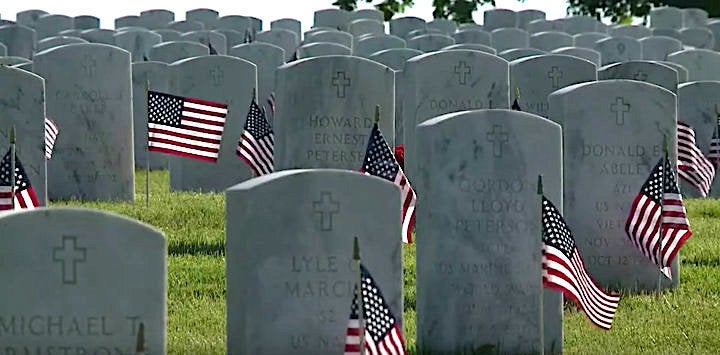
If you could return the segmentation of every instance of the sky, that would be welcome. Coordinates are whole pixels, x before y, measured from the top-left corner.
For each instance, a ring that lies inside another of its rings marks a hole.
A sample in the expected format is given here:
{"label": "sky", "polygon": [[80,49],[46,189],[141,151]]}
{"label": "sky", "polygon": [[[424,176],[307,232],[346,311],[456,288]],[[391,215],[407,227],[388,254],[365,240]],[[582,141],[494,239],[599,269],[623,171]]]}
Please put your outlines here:
{"label": "sky", "polygon": [[[185,11],[200,8],[209,8],[219,11],[220,16],[231,15],[242,15],[258,17],[263,20],[263,29],[269,29],[271,21],[282,18],[293,18],[301,20],[303,31],[309,30],[312,25],[314,11],[333,7],[334,0],[189,0],[148,0],[144,1],[132,0],[109,1],[67,0],[34,0],[30,1],[2,0],[0,4],[0,18],[14,20],[17,12],[32,9],[39,9],[55,14],[61,14],[73,17],[80,15],[91,15],[101,18],[101,28],[114,29],[114,19],[127,15],[138,15],[142,11],[149,9],[167,9],[174,12],[177,20],[184,20]],[[535,9],[545,11],[549,20],[565,17],[567,5],[567,0],[526,0],[522,3],[516,0],[496,0],[497,7],[514,10]],[[415,5],[401,16],[416,16],[428,21],[432,20],[432,0],[415,0]],[[482,24],[483,11],[494,7],[484,6],[473,14],[476,22]],[[373,4],[368,4],[363,0],[358,0],[359,8],[371,8]]]}

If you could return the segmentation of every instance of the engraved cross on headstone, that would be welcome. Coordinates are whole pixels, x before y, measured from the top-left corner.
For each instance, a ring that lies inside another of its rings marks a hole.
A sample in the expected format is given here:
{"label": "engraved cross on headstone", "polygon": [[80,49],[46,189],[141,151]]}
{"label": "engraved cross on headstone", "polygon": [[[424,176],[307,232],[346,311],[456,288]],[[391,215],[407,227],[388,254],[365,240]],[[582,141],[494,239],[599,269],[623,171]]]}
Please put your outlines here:
{"label": "engraved cross on headstone", "polygon": [[332,85],[336,87],[336,92],[337,98],[345,98],[346,94],[346,90],[351,84],[351,79],[346,77],[346,73],[343,71],[337,71],[332,79]]}
{"label": "engraved cross on headstone", "polygon": [[558,89],[560,85],[559,80],[563,77],[563,73],[557,66],[553,66],[549,72],[547,73],[547,77],[551,79],[552,81],[552,88],[554,89]]}
{"label": "engraved cross on headstone", "polygon": [[624,118],[625,120],[624,114],[630,111],[630,105],[624,102],[624,97],[616,97],[615,103],[611,103],[611,111],[616,114],[616,125],[624,125]]}
{"label": "engraved cross on headstone", "polygon": [[313,209],[314,213],[320,215],[320,231],[333,231],[333,215],[339,212],[340,208],[340,203],[333,200],[331,192],[322,192],[319,200],[313,202]]}
{"label": "engraved cross on headstone", "polygon": [[467,85],[467,80],[471,73],[471,67],[467,65],[465,61],[459,61],[457,65],[455,66],[454,67],[454,72],[458,77],[458,83],[461,85]]}
{"label": "engraved cross on headstone", "polygon": [[489,142],[493,143],[493,155],[496,157],[502,157],[502,149],[503,143],[508,142],[509,138],[508,133],[503,131],[502,126],[498,125],[493,125],[492,132],[487,132],[486,137]]}
{"label": "engraved cross on headstone", "polygon": [[210,71],[210,76],[212,80],[214,86],[219,86],[221,83],[224,77],[224,72],[218,67],[220,66],[214,66]]}
{"label": "engraved cross on headstone", "polygon": [[90,77],[94,76],[96,68],[96,61],[89,55],[85,55],[81,64],[86,75]]}
{"label": "engraved cross on headstone", "polygon": [[648,75],[644,72],[641,70],[639,70],[634,76],[634,80],[639,81],[647,81]]}
{"label": "engraved cross on headstone", "polygon": [[77,237],[73,236],[62,236],[62,246],[53,248],[53,262],[61,263],[62,279],[62,284],[76,284],[77,280],[77,264],[86,261],[86,248],[77,248]]}

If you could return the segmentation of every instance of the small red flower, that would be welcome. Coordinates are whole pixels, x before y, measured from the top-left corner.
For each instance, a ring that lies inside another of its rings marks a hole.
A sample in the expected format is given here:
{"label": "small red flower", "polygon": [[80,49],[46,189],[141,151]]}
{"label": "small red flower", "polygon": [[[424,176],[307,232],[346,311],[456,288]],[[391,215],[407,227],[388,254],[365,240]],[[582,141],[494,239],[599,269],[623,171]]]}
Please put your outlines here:
{"label": "small red flower", "polygon": [[398,162],[400,166],[400,167],[404,169],[404,145],[398,145],[400,146],[395,146],[395,157]]}

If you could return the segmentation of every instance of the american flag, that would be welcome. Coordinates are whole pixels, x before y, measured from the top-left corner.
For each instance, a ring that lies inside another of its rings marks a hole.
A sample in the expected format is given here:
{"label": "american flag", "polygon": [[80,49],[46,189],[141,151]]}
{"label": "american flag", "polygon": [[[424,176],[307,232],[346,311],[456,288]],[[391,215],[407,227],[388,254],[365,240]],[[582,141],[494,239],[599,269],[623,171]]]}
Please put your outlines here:
{"label": "american flag", "polygon": [[274,138],[273,131],[262,111],[254,99],[251,103],[242,135],[236,150],[236,154],[254,171],[256,176],[260,176],[274,172]]}
{"label": "american flag", "polygon": [[45,155],[47,160],[51,159],[54,146],[56,140],[59,132],[58,128],[54,121],[47,116],[45,119]]}
{"label": "american flag", "polygon": [[513,102],[511,108],[512,110],[521,111],[522,111],[521,107],[520,106],[517,97]]}
{"label": "american flag", "polygon": [[610,329],[620,299],[620,295],[607,292],[600,287],[597,283],[588,273],[580,252],[577,248],[575,241],[562,216],[554,205],[543,195],[542,200],[542,236],[543,248],[542,253],[543,283],[545,287],[560,291],[580,305],[591,322],[597,326],[606,330]]}
{"label": "american flag", "polygon": [[[361,338],[364,342],[365,354],[371,355],[382,354],[392,354],[401,355],[406,353],[404,340],[395,318],[369,272],[364,266],[360,264],[361,272],[361,288],[363,304],[363,323],[364,327],[360,327],[358,288],[356,284],[346,336],[345,355],[359,355],[361,351]],[[361,335],[361,328],[365,330]]]}
{"label": "american flag", "polygon": [[389,181],[400,187],[402,206],[402,240],[406,243],[412,243],[412,231],[415,221],[415,208],[417,197],[402,169],[396,160],[394,155],[380,131],[377,123],[375,123],[371,132],[361,172],[370,175],[380,177]]}
{"label": "american flag", "polygon": [[[13,209],[17,206],[21,209],[33,209],[38,207],[39,203],[36,195],[28,177],[20,161],[16,155],[15,162],[15,174],[11,173],[12,169],[11,164],[11,154],[9,150],[0,163],[0,210],[9,210]],[[15,203],[11,201],[12,193],[12,181],[10,177],[14,175],[15,181]]]}
{"label": "american flag", "polygon": [[267,106],[270,110],[266,110],[266,116],[269,123],[271,124],[274,122],[274,118],[276,109],[276,104],[275,99],[276,101],[275,93],[271,92],[268,97],[267,100]]}
{"label": "american flag", "polygon": [[715,168],[720,167],[720,136],[719,138],[720,130],[720,117],[718,120],[718,124],[711,138],[709,152],[707,157],[712,163]]}
{"label": "american flag", "polygon": [[678,251],[692,234],[681,195],[679,191],[672,167],[669,162],[661,158],[642,187],[632,204],[625,229],[629,238],[641,252],[660,268],[662,273],[671,279],[670,266]]}
{"label": "american flag", "polygon": [[192,98],[186,98],[158,92],[148,91],[148,142],[149,150],[213,162],[217,162],[227,111],[227,105],[219,103]]}
{"label": "american flag", "polygon": [[695,132],[691,126],[679,120],[677,124],[678,166],[678,175],[696,188],[704,198],[708,196],[715,173],[715,169],[712,164],[703,154],[696,144]]}

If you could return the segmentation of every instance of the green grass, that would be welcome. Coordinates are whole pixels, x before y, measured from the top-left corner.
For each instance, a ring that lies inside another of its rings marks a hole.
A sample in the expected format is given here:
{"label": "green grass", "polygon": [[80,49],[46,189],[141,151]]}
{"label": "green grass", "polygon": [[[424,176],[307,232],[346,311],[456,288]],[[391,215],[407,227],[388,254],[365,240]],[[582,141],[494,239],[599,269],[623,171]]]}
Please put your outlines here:
{"label": "green grass", "polygon": [[[144,187],[145,177],[144,171],[136,171],[136,203],[96,203],[75,201],[55,202],[53,206],[66,205],[102,209],[128,216],[149,224],[163,231],[168,239],[168,353],[181,353],[224,354],[226,346],[225,331],[226,324],[224,238],[224,194],[174,193],[168,191],[169,177],[168,172],[152,172],[150,178],[150,209],[145,207]],[[568,354],[712,354],[720,352],[720,219],[720,201],[706,200],[687,200],[686,204],[693,230],[693,236],[684,247],[681,256],[681,283],[678,289],[658,295],[624,295],[619,308],[611,331],[603,331],[591,325],[583,313],[571,310],[566,311],[564,325],[564,351]],[[405,299],[404,320],[406,340],[412,352],[415,347],[415,246],[405,246],[403,251]]]}

